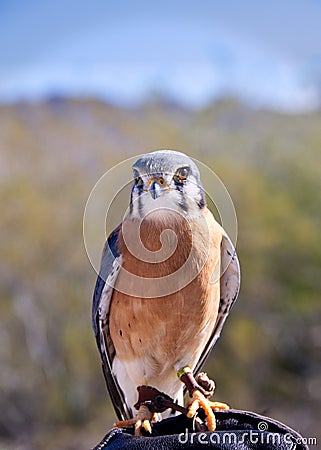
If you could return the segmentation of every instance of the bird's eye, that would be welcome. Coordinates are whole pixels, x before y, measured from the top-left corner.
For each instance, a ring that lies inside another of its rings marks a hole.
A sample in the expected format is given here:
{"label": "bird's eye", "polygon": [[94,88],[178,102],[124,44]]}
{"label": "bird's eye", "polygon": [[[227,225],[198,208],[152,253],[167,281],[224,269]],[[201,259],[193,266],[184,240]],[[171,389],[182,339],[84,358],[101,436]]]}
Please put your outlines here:
{"label": "bird's eye", "polygon": [[189,171],[188,167],[182,167],[177,170],[173,178],[176,184],[183,184],[187,179],[189,172]]}

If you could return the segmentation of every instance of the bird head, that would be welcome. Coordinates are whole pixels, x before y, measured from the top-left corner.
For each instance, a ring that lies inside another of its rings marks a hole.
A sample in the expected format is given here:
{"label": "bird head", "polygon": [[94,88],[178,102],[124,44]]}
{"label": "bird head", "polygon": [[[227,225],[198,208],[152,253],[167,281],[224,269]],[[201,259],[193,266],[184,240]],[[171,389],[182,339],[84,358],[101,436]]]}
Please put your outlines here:
{"label": "bird head", "polygon": [[131,198],[130,213],[132,216],[141,218],[146,216],[149,212],[157,210],[173,210],[187,217],[192,216],[199,212],[206,204],[205,195],[200,179],[199,171],[195,163],[186,155],[180,152],[169,150],[159,150],[145,155],[138,159],[133,166],[134,183],[132,189]]}

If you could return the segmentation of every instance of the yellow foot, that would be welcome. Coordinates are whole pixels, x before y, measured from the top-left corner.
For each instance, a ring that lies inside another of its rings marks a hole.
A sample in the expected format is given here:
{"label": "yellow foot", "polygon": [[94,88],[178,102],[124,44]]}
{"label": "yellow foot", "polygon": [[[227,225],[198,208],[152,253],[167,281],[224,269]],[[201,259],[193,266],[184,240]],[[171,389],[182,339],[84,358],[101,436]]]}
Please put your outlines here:
{"label": "yellow foot", "polygon": [[146,405],[141,405],[138,410],[137,417],[132,419],[117,422],[113,425],[116,427],[126,427],[135,426],[135,435],[141,436],[143,428],[147,432],[151,434],[152,430],[151,422],[159,420],[157,414],[152,414],[149,410]]}
{"label": "yellow foot", "polygon": [[189,406],[188,417],[193,418],[199,408],[203,409],[206,416],[208,430],[212,432],[216,430],[216,420],[214,415],[213,410],[228,410],[229,408],[228,404],[217,402],[212,402],[207,399],[200,391],[196,389],[193,392],[192,398]]}

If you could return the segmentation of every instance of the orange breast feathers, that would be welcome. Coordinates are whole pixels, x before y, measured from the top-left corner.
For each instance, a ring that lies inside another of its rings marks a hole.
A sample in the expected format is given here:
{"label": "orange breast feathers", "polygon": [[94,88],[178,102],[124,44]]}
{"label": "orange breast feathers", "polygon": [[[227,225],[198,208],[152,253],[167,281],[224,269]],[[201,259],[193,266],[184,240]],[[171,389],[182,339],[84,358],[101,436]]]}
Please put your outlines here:
{"label": "orange breast feathers", "polygon": [[[167,212],[165,217],[151,215],[141,223],[128,219],[124,221],[118,243],[123,259],[122,267],[116,283],[110,310],[110,334],[119,360],[132,360],[150,355],[158,369],[166,363],[173,364],[186,353],[192,352],[195,356],[209,339],[217,317],[220,295],[219,281],[220,263],[220,246],[222,238],[222,229],[208,210],[204,208],[197,217],[187,220],[178,214]],[[136,277],[128,276],[129,272]]]}

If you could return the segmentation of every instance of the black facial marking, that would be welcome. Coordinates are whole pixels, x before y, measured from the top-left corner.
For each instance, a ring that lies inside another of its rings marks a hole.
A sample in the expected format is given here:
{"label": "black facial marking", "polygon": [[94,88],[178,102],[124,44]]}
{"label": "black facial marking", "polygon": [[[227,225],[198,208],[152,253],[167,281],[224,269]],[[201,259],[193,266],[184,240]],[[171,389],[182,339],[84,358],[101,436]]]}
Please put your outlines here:
{"label": "black facial marking", "polygon": [[142,215],[143,213],[143,209],[142,200],[141,196],[142,192],[139,192],[138,201],[138,206],[139,214]]}
{"label": "black facial marking", "polygon": [[206,205],[206,198],[205,193],[202,187],[200,190],[200,196],[201,198],[199,202],[198,203],[199,208],[201,209],[205,207]]}
{"label": "black facial marking", "polygon": [[[141,215],[142,209],[141,199],[140,197],[144,190],[142,179],[138,176],[136,178],[135,176],[134,182],[131,193],[130,200],[130,213],[134,212],[133,211],[134,206],[133,203],[134,191],[136,191],[138,195],[138,200],[137,198],[139,212]],[[138,174],[138,173],[136,170],[134,173],[134,176]]]}
{"label": "black facial marking", "polygon": [[183,189],[178,189],[180,193],[180,198],[179,205],[184,212],[187,213],[188,211],[188,207],[187,203],[186,198],[182,190]]}

